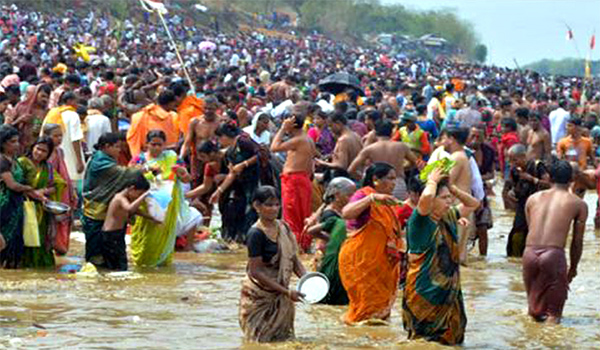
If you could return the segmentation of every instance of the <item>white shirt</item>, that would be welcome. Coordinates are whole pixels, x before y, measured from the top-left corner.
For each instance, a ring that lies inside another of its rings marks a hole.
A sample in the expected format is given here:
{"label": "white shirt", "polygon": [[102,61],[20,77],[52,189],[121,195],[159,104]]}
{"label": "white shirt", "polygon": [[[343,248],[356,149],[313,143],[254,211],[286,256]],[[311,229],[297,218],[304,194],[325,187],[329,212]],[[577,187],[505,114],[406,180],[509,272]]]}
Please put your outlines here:
{"label": "white shirt", "polygon": [[[61,147],[64,151],[65,161],[69,175],[72,181],[81,180],[83,179],[83,173],[77,173],[77,160],[75,151],[72,143],[76,141],[82,141],[84,137],[79,116],[75,111],[65,111],[61,114],[65,130],[64,128],[63,133],[64,131]],[[81,156],[82,162],[84,161],[83,152],[81,149]]]}
{"label": "white shirt", "polygon": [[560,140],[566,136],[566,123],[570,116],[570,113],[564,109],[559,107],[559,108],[553,111],[549,115],[549,119],[551,127],[551,136],[553,148],[558,142]]}
{"label": "white shirt", "polygon": [[95,114],[93,115],[89,115],[86,119],[86,124],[88,129],[86,139],[87,146],[89,151],[93,151],[94,147],[97,143],[100,137],[101,136],[106,133],[110,133],[112,131],[110,122],[109,118],[101,114]]}

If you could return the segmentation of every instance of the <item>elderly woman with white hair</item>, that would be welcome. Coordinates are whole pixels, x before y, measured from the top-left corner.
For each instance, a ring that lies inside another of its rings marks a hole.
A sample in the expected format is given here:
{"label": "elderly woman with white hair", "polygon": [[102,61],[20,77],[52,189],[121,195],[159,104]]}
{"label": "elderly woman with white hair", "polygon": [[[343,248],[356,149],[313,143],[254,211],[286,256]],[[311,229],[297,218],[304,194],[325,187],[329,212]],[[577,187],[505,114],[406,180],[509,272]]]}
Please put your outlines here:
{"label": "elderly woman with white hair", "polygon": [[88,110],[86,119],[85,119],[87,128],[86,137],[87,150],[93,150],[99,139],[103,134],[112,132],[110,119],[104,115],[103,111],[105,107],[104,101],[101,98],[95,97],[88,100]]}
{"label": "elderly woman with white hair", "polygon": [[307,233],[316,238],[326,242],[324,249],[324,254],[318,267],[318,271],[326,275],[330,282],[330,289],[328,294],[321,303],[333,305],[345,305],[349,302],[347,294],[342,284],[339,273],[338,264],[338,258],[339,252],[346,238],[346,222],[341,216],[342,210],[356,190],[356,184],[351,180],[344,177],[336,177],[327,186],[323,199],[324,204],[316,214],[314,218],[318,217],[319,223],[313,225],[307,228]]}

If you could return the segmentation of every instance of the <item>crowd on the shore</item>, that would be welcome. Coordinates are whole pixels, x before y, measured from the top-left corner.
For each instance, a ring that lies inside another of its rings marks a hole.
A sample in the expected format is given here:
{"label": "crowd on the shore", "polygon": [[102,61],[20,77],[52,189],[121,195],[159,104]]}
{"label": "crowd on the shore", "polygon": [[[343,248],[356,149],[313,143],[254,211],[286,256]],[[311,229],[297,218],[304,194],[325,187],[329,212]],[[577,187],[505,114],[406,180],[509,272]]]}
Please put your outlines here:
{"label": "crowd on the shore", "polygon": [[[468,265],[469,245],[477,245],[479,255],[487,255],[489,229],[494,225],[489,196],[501,195],[506,208],[515,212],[514,224],[507,241],[507,256],[522,258],[530,314],[537,319],[558,322],[582,253],[587,207],[582,198],[600,179],[595,156],[600,152],[600,93],[597,80],[572,77],[551,77],[531,72],[440,59],[433,61],[400,57],[315,36],[286,40],[255,33],[220,34],[169,21],[191,79],[191,85],[161,26],[149,21],[116,23],[98,14],[55,16],[21,10],[4,6],[0,13],[0,265],[4,268],[54,268],[56,256],[68,254],[70,235],[77,223],[85,235],[85,260],[105,270],[127,270],[129,266],[163,266],[171,263],[176,249],[191,250],[201,228],[209,225],[215,206],[221,214],[221,239],[246,245],[248,252],[248,273],[241,290],[240,324],[248,341],[277,341],[294,337],[294,304],[304,296],[289,286],[292,273],[300,277],[306,273],[298,254],[314,254],[314,269],[327,275],[331,287],[323,303],[349,306],[343,320],[350,325],[374,319],[388,320],[398,294],[402,294],[402,320],[410,338],[422,338],[447,344],[462,344],[467,323],[460,281],[460,265]],[[564,251],[571,224],[574,228],[568,265]],[[323,79],[338,72],[338,80],[330,84],[318,84]],[[502,193],[495,194],[492,187],[499,178],[504,182]],[[58,214],[51,208],[59,202],[69,209]],[[131,235],[130,254],[125,243],[126,233]]]}

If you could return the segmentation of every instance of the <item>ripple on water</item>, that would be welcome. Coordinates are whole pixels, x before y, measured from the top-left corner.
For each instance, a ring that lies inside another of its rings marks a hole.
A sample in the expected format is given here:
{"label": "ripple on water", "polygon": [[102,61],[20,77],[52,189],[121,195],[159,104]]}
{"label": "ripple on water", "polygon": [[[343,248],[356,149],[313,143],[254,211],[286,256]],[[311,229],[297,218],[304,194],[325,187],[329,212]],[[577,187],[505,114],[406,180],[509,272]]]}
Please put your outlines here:
{"label": "ripple on water", "polygon": [[[0,279],[0,347],[8,346],[11,338],[19,337],[24,349],[233,349],[333,350],[344,349],[446,349],[442,346],[422,341],[407,341],[401,322],[400,297],[396,303],[389,326],[363,326],[347,327],[339,320],[347,308],[319,305],[298,305],[296,317],[296,341],[279,344],[260,345],[243,343],[237,317],[241,281],[245,274],[246,257],[243,249],[217,254],[177,254],[174,266],[160,269],[136,269],[124,274],[106,274],[85,281],[73,276],[31,271],[2,271]],[[584,251],[577,278],[572,283],[562,326],[553,326],[536,323],[527,316],[527,303],[522,281],[520,259],[507,259],[505,255],[506,237],[512,225],[512,215],[502,210],[498,198],[492,198],[495,223],[489,234],[490,245],[487,259],[475,258],[460,272],[468,318],[465,349],[489,349],[600,348],[600,264],[600,233],[594,232],[592,218],[588,222]],[[82,257],[83,249],[81,242],[73,241],[73,253]],[[592,213],[597,196],[588,194],[587,201]],[[45,326],[47,334],[40,337],[34,323]],[[495,193],[502,193],[499,186]]]}

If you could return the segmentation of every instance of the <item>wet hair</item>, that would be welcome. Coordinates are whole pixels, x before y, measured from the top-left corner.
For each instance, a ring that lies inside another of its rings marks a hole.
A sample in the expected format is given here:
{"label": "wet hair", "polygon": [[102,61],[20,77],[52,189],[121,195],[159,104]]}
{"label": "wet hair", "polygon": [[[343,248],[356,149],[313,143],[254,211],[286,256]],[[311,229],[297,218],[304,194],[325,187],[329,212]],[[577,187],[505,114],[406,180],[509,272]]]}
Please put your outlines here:
{"label": "wet hair", "polygon": [[8,96],[6,94],[2,93],[0,93],[0,103],[4,102],[4,101],[8,100]]}
{"label": "wet hair", "polygon": [[469,130],[468,128],[452,126],[446,129],[447,135],[448,137],[453,138],[461,145],[465,145],[467,141],[469,134]]}
{"label": "wet hair", "polygon": [[417,175],[413,176],[408,179],[407,187],[407,191],[413,193],[418,193],[420,196],[424,189],[424,186],[422,182]]}
{"label": "wet hair", "polygon": [[528,119],[530,114],[530,110],[527,108],[521,107],[523,108],[517,108],[515,111],[515,115],[520,118]]}
{"label": "wet hair", "polygon": [[81,84],[81,80],[79,76],[75,74],[70,74],[66,76],[65,81],[67,83],[75,85],[79,85]]}
{"label": "wet hair", "polygon": [[390,108],[386,108],[384,111],[384,116],[389,119],[397,119],[398,116],[397,115],[394,109]]}
{"label": "wet hair", "polygon": [[508,107],[512,105],[512,101],[508,99],[507,99],[500,101],[500,107]]}
{"label": "wet hair", "polygon": [[150,184],[146,178],[145,178],[141,172],[140,172],[134,176],[128,183],[128,187],[132,187],[136,190],[147,191],[150,189]]}
{"label": "wet hair", "polygon": [[567,185],[572,179],[573,171],[572,167],[568,161],[562,160],[557,160],[552,163],[550,167],[551,181],[556,184]]}
{"label": "wet hair", "polygon": [[178,83],[172,83],[169,87],[169,89],[173,92],[175,96],[179,97],[181,96],[185,96],[187,93],[187,87],[182,83],[176,82]]}
{"label": "wet hair", "polygon": [[440,194],[441,190],[445,188],[449,188],[450,183],[449,182],[449,178],[445,177],[447,178],[443,178],[438,182],[436,190],[436,196],[438,196]]}
{"label": "wet hair", "polygon": [[254,202],[252,203],[262,204],[266,203],[269,200],[274,198],[275,199],[279,200],[278,196],[277,191],[274,187],[270,186],[260,186],[255,192],[252,201]]}
{"label": "wet hair", "polygon": [[44,125],[42,130],[45,137],[46,136],[51,136],[52,132],[57,129],[59,129],[61,128],[59,124],[49,123]]}
{"label": "wet hair", "polygon": [[152,130],[147,133],[146,140],[147,143],[151,142],[153,138],[159,138],[163,140],[163,142],[166,142],[166,135],[164,131],[160,130]]}
{"label": "wet hair", "polygon": [[19,136],[19,131],[14,127],[10,125],[4,124],[5,125],[0,125],[0,152],[3,152],[3,147],[5,143],[11,139],[16,136]]}
{"label": "wet hair", "polygon": [[426,113],[427,109],[427,105],[423,104],[418,104],[415,109],[418,115],[422,115]]}
{"label": "wet hair", "polygon": [[518,127],[516,122],[514,119],[510,118],[505,118],[507,119],[502,120],[502,125],[512,131],[516,131]]}
{"label": "wet hair", "polygon": [[391,137],[394,127],[393,123],[389,120],[385,119],[387,120],[381,120],[376,123],[375,130],[375,134],[376,136],[385,137]]}
{"label": "wet hair", "polygon": [[241,131],[235,122],[226,122],[221,124],[220,124],[215,131],[215,135],[220,137],[221,136],[226,136],[232,138],[234,138],[238,136],[241,132]]}
{"label": "wet hair", "polygon": [[347,119],[343,113],[335,112],[331,118],[331,122],[334,123],[338,123],[344,125],[344,126],[347,125]]}
{"label": "wet hair", "polygon": [[388,175],[390,171],[394,170],[393,166],[387,163],[381,162],[377,162],[369,166],[366,171],[364,177],[362,181],[362,186],[365,187],[369,186],[370,187],[374,187],[374,182],[373,177],[379,179],[383,178]]}
{"label": "wet hair", "polygon": [[113,145],[119,142],[120,138],[119,133],[118,133],[108,132],[110,133],[105,133],[99,137],[97,144],[93,147],[97,150],[101,150],[106,147],[109,146]]}
{"label": "wet hair", "polygon": [[196,149],[198,153],[202,153],[207,154],[214,153],[219,151],[219,148],[216,143],[215,143],[211,141],[204,141]]}
{"label": "wet hair", "polygon": [[44,92],[48,94],[49,96],[52,92],[52,86],[48,84],[43,84],[39,86],[38,89],[37,93],[42,92]]}
{"label": "wet hair", "polygon": [[34,153],[33,152],[33,148],[38,145],[43,144],[48,148],[48,155],[45,160],[49,158],[52,153],[54,149],[54,144],[51,138],[47,136],[44,135],[36,140],[33,144],[31,148],[30,154]]}
{"label": "wet hair", "polygon": [[165,106],[171,103],[176,101],[176,97],[172,90],[167,89],[163,91],[162,91],[158,97],[158,104],[161,106]]}
{"label": "wet hair", "polygon": [[355,189],[355,183],[348,178],[344,177],[337,177],[331,180],[327,186],[323,197],[323,201],[327,204],[332,203],[335,199],[335,195],[339,193],[346,193],[350,192],[350,189]]}
{"label": "wet hair", "polygon": [[375,123],[379,120],[381,119],[381,114],[379,111],[375,110],[371,110],[366,112],[365,113],[365,120],[368,119],[372,120]]}

